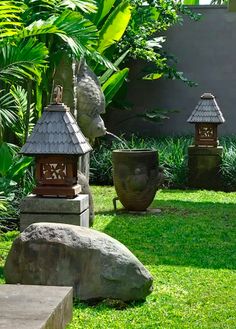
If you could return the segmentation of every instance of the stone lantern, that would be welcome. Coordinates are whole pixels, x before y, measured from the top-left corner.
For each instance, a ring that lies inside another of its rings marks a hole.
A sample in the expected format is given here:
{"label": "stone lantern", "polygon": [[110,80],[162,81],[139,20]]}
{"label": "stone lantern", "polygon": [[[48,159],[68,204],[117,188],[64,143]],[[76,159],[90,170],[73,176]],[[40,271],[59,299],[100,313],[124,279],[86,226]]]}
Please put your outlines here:
{"label": "stone lantern", "polygon": [[41,117],[36,124],[31,134],[19,153],[29,156],[34,156],[36,160],[36,168],[35,172],[36,180],[36,186],[33,191],[33,195],[28,196],[22,201],[20,220],[21,230],[34,222],[42,221],[51,222],[64,222],[70,224],[81,225],[82,221],[88,223],[82,226],[88,226],[89,216],[89,209],[88,195],[80,195],[81,187],[78,183],[77,168],[79,157],[93,150],[84,136],[67,106],[62,103],[62,87],[57,86],[54,91],[54,99],[52,103],[45,108]]}
{"label": "stone lantern", "polygon": [[204,93],[201,97],[201,99],[189,118],[187,122],[195,124],[195,132],[194,145],[189,146],[188,151],[189,187],[198,188],[219,190],[221,186],[220,167],[222,160],[222,156],[223,148],[218,145],[217,129],[218,125],[224,123],[225,120],[213,95],[209,93]]}
{"label": "stone lantern", "polygon": [[225,122],[225,120],[216,101],[214,96],[209,93],[204,93],[201,97],[201,99],[195,109],[192,113],[187,122],[195,124],[195,146],[199,147],[203,146],[204,147],[215,147],[218,145],[217,132],[217,126]]}

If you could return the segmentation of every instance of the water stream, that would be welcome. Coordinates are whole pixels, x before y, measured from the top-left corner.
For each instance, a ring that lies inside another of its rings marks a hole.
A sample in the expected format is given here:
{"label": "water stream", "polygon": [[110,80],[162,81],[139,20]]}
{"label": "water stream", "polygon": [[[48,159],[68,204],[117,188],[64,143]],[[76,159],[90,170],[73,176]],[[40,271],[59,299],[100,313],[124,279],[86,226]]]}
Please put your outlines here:
{"label": "water stream", "polygon": [[119,141],[119,142],[123,144],[125,148],[129,149],[129,148],[126,142],[116,135],[110,132],[107,132],[105,133],[113,137]]}

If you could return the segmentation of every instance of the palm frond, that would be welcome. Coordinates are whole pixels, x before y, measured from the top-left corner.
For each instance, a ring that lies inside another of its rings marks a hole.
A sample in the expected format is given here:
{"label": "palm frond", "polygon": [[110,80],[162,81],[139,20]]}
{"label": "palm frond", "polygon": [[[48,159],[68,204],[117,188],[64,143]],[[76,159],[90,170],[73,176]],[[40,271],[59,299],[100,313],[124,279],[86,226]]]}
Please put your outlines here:
{"label": "palm frond", "polygon": [[32,131],[34,126],[33,120],[34,122],[34,104],[31,104],[29,112],[29,118],[28,116],[27,109],[28,111],[27,104],[27,93],[25,89],[20,86],[14,87],[16,86],[12,86],[10,92],[14,99],[15,103],[18,120],[14,123],[13,130],[16,135],[19,139],[21,143],[21,145],[23,145],[25,138],[25,132],[28,131],[29,135]]}
{"label": "palm frond", "polygon": [[81,14],[77,12],[73,12],[68,10],[68,11],[63,12],[60,16],[55,19],[54,24],[67,35],[71,37],[79,44],[80,44],[84,46],[91,45],[91,42],[95,43],[95,42],[98,38],[98,32],[96,26],[88,20],[84,18]]}
{"label": "palm frond", "polygon": [[60,5],[58,4],[58,0],[49,0],[51,1],[45,0],[24,0],[28,8],[27,8],[23,14],[23,19],[27,26],[28,25],[33,22],[41,19],[46,20],[52,16],[56,14],[59,15],[60,13]]}
{"label": "palm frond", "polygon": [[53,34],[59,36],[71,49],[75,53],[81,53],[84,51],[81,49],[85,48],[89,51],[92,47],[97,45],[98,36],[98,32],[96,26],[92,24],[89,20],[85,19],[80,13],[67,10],[58,16],[52,16],[45,21],[40,19],[40,20],[34,22],[18,31],[17,35],[14,34],[12,38],[5,38],[5,40],[0,41],[0,46],[4,44],[9,44],[10,40],[13,44],[17,38],[23,39],[33,37],[37,37],[41,35]]}
{"label": "palm frond", "polygon": [[20,4],[16,1],[1,1],[0,4],[0,39],[4,38],[5,37],[10,37],[16,34],[17,34],[18,30],[22,25],[21,15],[24,10],[23,6],[19,5]]}
{"label": "palm frond", "polygon": [[25,0],[26,5],[27,3],[28,9],[23,16],[25,21],[29,23],[39,19],[48,20],[51,16],[55,15],[59,15],[67,9],[74,10],[79,10],[85,13],[93,13],[97,11],[96,0],[49,0],[51,1],[46,0]]}
{"label": "palm frond", "polygon": [[7,93],[3,90],[1,90],[0,93],[0,129],[2,129],[6,127],[7,126],[11,126],[17,119],[16,113],[14,111],[15,107],[14,106],[14,99],[10,93]]}
{"label": "palm frond", "polygon": [[86,0],[88,1],[80,0],[62,0],[61,6],[66,6],[64,7],[69,8],[73,10],[79,9],[84,12],[87,13],[94,13],[98,10],[97,9],[96,1],[92,0]]}
{"label": "palm frond", "polygon": [[46,65],[46,58],[48,54],[48,51],[45,45],[37,40],[36,38],[31,38],[25,41],[17,41],[14,46],[10,44],[1,47],[0,43],[0,80],[7,82],[11,82],[17,80],[22,81],[20,80],[28,79],[40,81],[41,77],[41,71]]}

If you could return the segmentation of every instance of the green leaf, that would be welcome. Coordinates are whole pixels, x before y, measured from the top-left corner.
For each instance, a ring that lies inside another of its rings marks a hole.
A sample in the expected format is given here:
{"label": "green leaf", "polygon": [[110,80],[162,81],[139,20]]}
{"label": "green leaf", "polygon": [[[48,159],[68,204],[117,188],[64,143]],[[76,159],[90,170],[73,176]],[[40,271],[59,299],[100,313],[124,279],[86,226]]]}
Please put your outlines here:
{"label": "green leaf", "polygon": [[149,74],[143,77],[144,80],[154,80],[158,79],[162,77],[163,73],[153,73]]}
{"label": "green leaf", "polygon": [[93,12],[91,13],[96,12],[97,8],[96,3],[96,1],[90,0],[85,1],[83,0],[62,0],[61,6],[66,6],[64,7],[69,8],[73,10],[79,9],[86,13]]}
{"label": "green leaf", "polygon": [[98,50],[101,54],[102,53],[109,47],[116,42],[120,40],[124,33],[131,17],[131,6],[130,6],[128,1],[123,1],[121,4],[116,7],[108,17],[102,28],[100,32]]}
{"label": "green leaf", "polygon": [[199,5],[199,0],[184,0],[183,3],[185,5]]}
{"label": "green leaf", "polygon": [[99,1],[99,5],[100,11],[99,9],[98,14],[96,18],[96,22],[98,23],[109,13],[113,6],[116,0],[101,0],[103,1]]}
{"label": "green leaf", "polygon": [[129,70],[130,69],[126,68],[122,70],[114,73],[106,82],[107,83],[103,84],[102,89],[104,93],[107,105],[111,102],[113,98],[120,88],[124,82],[128,74]]}
{"label": "green leaf", "polygon": [[[100,83],[103,84],[107,81],[107,79],[111,76],[114,71],[114,69],[107,69],[104,73],[99,79]],[[129,50],[128,50],[122,54],[114,63],[114,66],[117,67],[118,67],[121,62],[122,62],[129,52]]]}
{"label": "green leaf", "polygon": [[1,196],[0,198],[0,211],[2,212],[3,211],[7,211],[7,207],[5,206],[7,206],[7,202],[4,198],[3,200]]}
{"label": "green leaf", "polygon": [[7,172],[6,177],[7,178],[16,182],[18,182],[20,178],[22,178],[26,170],[32,162],[33,160],[33,158],[29,157],[22,157],[20,158],[14,158],[14,160]]}
{"label": "green leaf", "polygon": [[35,121],[34,112],[34,104],[31,104],[29,109],[29,113],[28,114],[27,97],[27,92],[20,86],[15,87],[13,85],[10,91],[14,99],[16,106],[18,119],[12,127],[12,130],[16,135],[19,139],[20,143],[20,145],[23,145],[26,138],[25,136],[26,132],[31,133],[34,126],[33,121]]}
{"label": "green leaf", "polygon": [[0,128],[4,128],[6,126],[11,126],[17,119],[16,113],[14,111],[14,100],[11,94],[9,93],[7,93],[2,90],[1,92],[0,90]]}
{"label": "green leaf", "polygon": [[79,54],[84,54],[84,52],[92,52],[91,45],[92,43],[97,47],[98,33],[96,26],[86,19],[78,12],[66,11],[60,15],[54,22],[55,26],[59,28],[63,32],[59,36],[69,45],[74,53]]}
{"label": "green leaf", "polygon": [[22,81],[25,79],[40,81],[41,77],[41,71],[46,65],[46,58],[48,54],[48,51],[45,45],[37,40],[36,38],[31,38],[24,41],[19,41],[15,43],[15,45],[10,44],[2,46],[2,48],[0,43],[0,79],[6,82],[11,82],[17,80]]}
{"label": "green leaf", "polygon": [[0,174],[1,176],[5,176],[8,170],[12,164],[13,158],[12,151],[11,153],[9,146],[6,144],[8,143],[3,142],[0,147]]}

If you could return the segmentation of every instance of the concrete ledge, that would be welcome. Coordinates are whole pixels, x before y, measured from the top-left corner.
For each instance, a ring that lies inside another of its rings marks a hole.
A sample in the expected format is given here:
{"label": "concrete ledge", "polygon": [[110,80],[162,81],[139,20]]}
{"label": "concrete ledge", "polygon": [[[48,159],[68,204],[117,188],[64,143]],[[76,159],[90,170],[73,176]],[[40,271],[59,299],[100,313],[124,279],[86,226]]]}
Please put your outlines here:
{"label": "concrete ledge", "polygon": [[23,199],[21,203],[20,208],[22,213],[51,213],[66,214],[64,213],[71,214],[76,214],[81,213],[85,210],[89,208],[89,198],[87,194],[80,194],[75,198],[72,199],[62,198],[37,197],[36,195],[30,195]]}
{"label": "concrete ledge", "polygon": [[192,145],[188,147],[188,151],[189,155],[194,155],[192,156],[199,155],[216,156],[218,155],[221,156],[223,152],[223,148],[222,146],[214,147],[197,147],[193,145]]}
{"label": "concrete ledge", "polygon": [[70,287],[35,286],[29,285],[12,285],[6,284],[4,285],[0,285],[0,329],[64,329],[65,327],[70,321],[72,317],[73,297],[73,289]]}
{"label": "concrete ledge", "polygon": [[23,231],[27,227],[32,224],[35,223],[43,222],[62,223],[73,225],[81,226],[85,227],[89,227],[89,209],[88,209],[83,212],[79,214],[65,214],[63,213],[59,214],[55,214],[49,213],[51,214],[43,213],[44,214],[36,213],[21,213],[20,216],[20,231]]}

